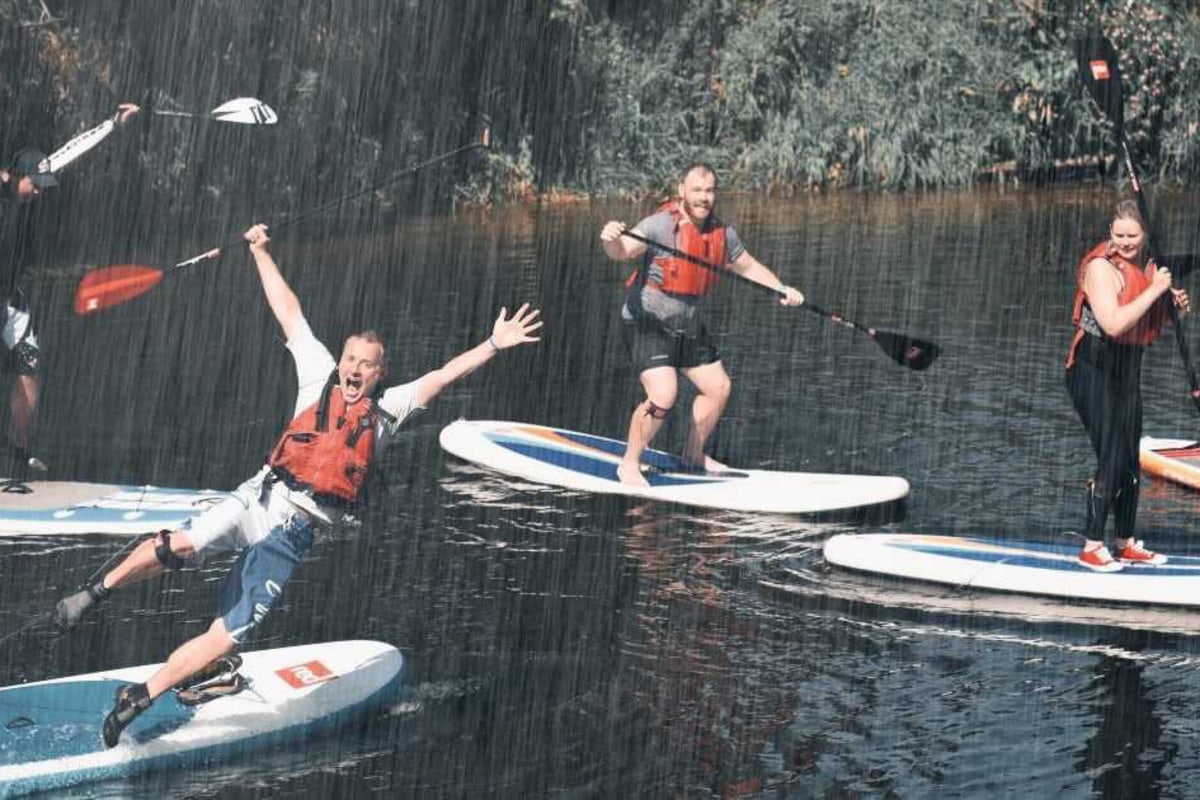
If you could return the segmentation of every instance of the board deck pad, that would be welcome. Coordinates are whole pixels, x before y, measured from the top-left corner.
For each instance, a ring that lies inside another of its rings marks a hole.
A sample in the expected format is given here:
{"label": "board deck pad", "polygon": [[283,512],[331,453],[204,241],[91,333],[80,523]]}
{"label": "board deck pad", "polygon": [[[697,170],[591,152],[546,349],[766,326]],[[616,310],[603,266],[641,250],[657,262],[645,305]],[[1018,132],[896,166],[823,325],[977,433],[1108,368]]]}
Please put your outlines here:
{"label": "board deck pad", "polygon": [[1200,607],[1200,557],[1168,555],[1169,561],[1163,566],[1127,565],[1118,573],[1099,573],[1078,563],[1078,542],[1046,543],[987,538],[906,534],[838,534],[824,544],[824,557],[832,565],[875,574],[952,585],[963,589],[974,588],[1075,599],[1122,603]]}
{"label": "board deck pad", "polygon": [[620,494],[696,506],[739,511],[806,514],[851,510],[898,502],[908,495],[908,481],[898,477],[733,469],[711,472],[688,470],[677,456],[648,448],[642,459],[649,488],[621,485],[616,470],[626,446],[624,441],[569,430],[519,422],[458,420],[442,430],[438,441],[451,454],[484,467],[537,482],[588,492]]}
{"label": "board deck pad", "polygon": [[137,535],[182,527],[230,494],[219,491],[52,481],[32,481],[23,484],[29,492],[0,492],[0,536],[27,535],[84,534],[88,533]]}
{"label": "board deck pad", "polygon": [[1139,462],[1142,470],[1149,475],[1167,480],[1195,489],[1200,489],[1200,441],[1193,439],[1169,439],[1149,437],[1142,437],[1140,444]]}
{"label": "board deck pad", "polygon": [[188,707],[178,701],[173,691],[162,696],[124,731],[117,746],[107,750],[102,743],[102,723],[120,686],[146,680],[160,665],[149,665],[0,688],[0,796],[52,789],[168,766],[180,766],[299,737],[387,701],[399,686],[404,658],[392,645],[369,641],[344,641],[244,653],[239,672],[249,684],[242,692]]}

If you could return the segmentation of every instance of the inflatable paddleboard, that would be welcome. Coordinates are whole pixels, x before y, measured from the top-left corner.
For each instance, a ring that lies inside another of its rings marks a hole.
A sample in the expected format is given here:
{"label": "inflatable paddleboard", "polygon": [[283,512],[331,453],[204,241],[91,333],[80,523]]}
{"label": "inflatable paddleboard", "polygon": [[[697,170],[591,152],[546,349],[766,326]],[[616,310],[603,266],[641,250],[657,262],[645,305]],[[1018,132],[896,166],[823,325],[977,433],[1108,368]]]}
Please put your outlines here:
{"label": "inflatable paddleboard", "polygon": [[648,470],[649,488],[630,487],[619,483],[616,468],[625,449],[625,442],[557,428],[515,422],[458,420],[440,431],[440,445],[450,454],[494,470],[537,482],[588,492],[620,494],[702,507],[741,511],[798,514],[847,511],[896,502],[907,496],[910,486],[904,478],[893,477],[745,470],[698,472],[685,470],[678,457],[661,451],[647,450],[642,459]]}
{"label": "inflatable paddleboard", "polygon": [[49,481],[31,481],[23,485],[29,492],[0,491],[0,536],[27,535],[84,534],[88,533],[137,535],[181,527],[226,497],[228,493],[216,491]]}
{"label": "inflatable paddleboard", "polygon": [[1200,489],[1200,442],[1193,439],[1167,439],[1143,437],[1140,443],[1139,459],[1141,468],[1146,474],[1167,480],[1195,489]]}
{"label": "inflatable paddleboard", "polygon": [[392,645],[371,641],[341,641],[244,653],[239,671],[245,686],[239,693],[214,698],[196,706],[184,705],[174,691],[162,696],[124,731],[116,747],[106,750],[101,737],[102,721],[111,708],[116,690],[127,683],[144,682],[159,666],[149,665],[0,688],[0,798],[116,777],[153,769],[185,767],[228,754],[304,736],[321,726],[337,723],[389,700],[399,685],[404,659]]}
{"label": "inflatable paddleboard", "polygon": [[1076,543],[1050,544],[982,538],[899,534],[835,535],[824,544],[824,557],[830,564],[859,571],[969,588],[1098,601],[1177,606],[1200,606],[1200,557],[1170,556],[1167,564],[1161,566],[1127,565],[1118,573],[1098,573],[1077,563],[1079,547]]}

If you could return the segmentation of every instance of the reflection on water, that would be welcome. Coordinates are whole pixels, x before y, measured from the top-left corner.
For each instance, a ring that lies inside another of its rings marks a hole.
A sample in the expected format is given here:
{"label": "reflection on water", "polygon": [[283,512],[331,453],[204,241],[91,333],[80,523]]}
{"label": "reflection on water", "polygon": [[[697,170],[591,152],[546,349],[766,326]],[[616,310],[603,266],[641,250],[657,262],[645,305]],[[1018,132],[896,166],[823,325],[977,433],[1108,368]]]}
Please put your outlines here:
{"label": "reflection on water", "polygon": [[[717,456],[739,467],[904,475],[914,486],[904,521],[878,525],[708,512],[563,491],[489,473],[442,456],[436,432],[457,417],[525,420],[619,436],[638,397],[616,328],[621,273],[596,246],[599,222],[647,212],[627,205],[495,210],[452,220],[424,219],[352,244],[279,240],[275,252],[327,342],[368,325],[390,338],[394,378],[414,377],[484,337],[497,306],[534,298],[548,321],[542,345],[505,356],[440,399],[388,456],[385,477],[361,526],[322,537],[253,645],[260,648],[342,638],[377,638],[400,646],[409,661],[408,695],[390,710],[345,734],[186,774],[162,773],[99,788],[111,796],[691,796],[1189,796],[1197,773],[1198,619],[1192,612],[1074,604],[873,579],[830,569],[819,556],[825,538],[854,529],[1051,539],[1082,524],[1082,485],[1093,459],[1061,385],[1074,258],[1102,234],[1112,197],[1095,188],[1026,192],[756,200],[735,197],[724,209],[755,253],[821,305],[883,329],[908,332],[944,345],[942,359],[921,374],[898,368],[864,338],[726,285],[708,309],[736,389],[715,441]],[[145,299],[92,319],[67,315],[71,281],[49,277],[33,287],[49,361],[41,448],[62,478],[229,488],[257,466],[288,411],[294,378],[249,269],[231,254],[220,267],[183,276]],[[225,561],[122,593],[70,637],[39,629],[0,644],[0,684],[160,660],[176,642],[208,625]],[[0,539],[0,638],[42,613],[124,544],[119,538]],[[1157,436],[1186,436],[1196,425],[1172,347],[1153,347],[1145,360],[1146,431]],[[1167,551],[1191,552],[1200,495],[1149,480],[1139,520],[1148,542]],[[1186,216],[1194,198],[1180,195],[1158,209],[1167,250],[1197,250]],[[678,448],[684,434],[678,414],[663,431],[661,445]]]}

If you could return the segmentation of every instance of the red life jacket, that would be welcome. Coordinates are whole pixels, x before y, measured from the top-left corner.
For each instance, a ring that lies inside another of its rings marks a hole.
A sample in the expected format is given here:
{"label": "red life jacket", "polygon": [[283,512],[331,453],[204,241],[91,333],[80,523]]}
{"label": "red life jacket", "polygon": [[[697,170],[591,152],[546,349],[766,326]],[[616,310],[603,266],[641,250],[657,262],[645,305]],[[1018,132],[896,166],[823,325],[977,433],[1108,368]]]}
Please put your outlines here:
{"label": "red life jacket", "polygon": [[390,416],[367,397],[349,406],[345,405],[335,369],[326,385],[319,400],[296,416],[281,435],[268,460],[274,474],[290,488],[310,492],[314,500],[321,504],[337,507],[349,505],[356,501],[364,484],[373,459],[376,441],[376,423],[381,415]]}
{"label": "red life jacket", "polygon": [[[1076,330],[1069,349],[1066,366],[1070,367],[1074,362],[1077,348],[1085,333],[1080,325],[1086,298],[1083,287],[1083,283],[1088,263],[1099,258],[1108,261],[1119,271],[1123,280],[1123,286],[1118,296],[1118,304],[1123,306],[1131,302],[1150,287],[1157,267],[1152,260],[1143,268],[1121,256],[1110,248],[1110,244],[1107,240],[1092,248],[1078,264],[1072,318]],[[1151,307],[1137,323],[1119,336],[1105,338],[1120,344],[1143,346],[1149,345],[1159,337],[1167,317],[1167,306],[1161,301]],[[1164,295],[1162,301],[1170,302],[1169,295]]]}
{"label": "red life jacket", "polygon": [[[706,228],[703,232],[684,215],[676,199],[663,204],[657,211],[671,214],[675,223],[675,248],[723,269],[727,266],[726,228],[716,217],[710,217],[706,222]],[[721,278],[717,273],[686,260],[669,254],[665,254],[652,260],[661,267],[662,277],[661,289],[668,294],[701,297],[707,295]],[[647,279],[649,267],[643,263],[626,281],[626,287],[632,287],[636,278],[643,286]]]}

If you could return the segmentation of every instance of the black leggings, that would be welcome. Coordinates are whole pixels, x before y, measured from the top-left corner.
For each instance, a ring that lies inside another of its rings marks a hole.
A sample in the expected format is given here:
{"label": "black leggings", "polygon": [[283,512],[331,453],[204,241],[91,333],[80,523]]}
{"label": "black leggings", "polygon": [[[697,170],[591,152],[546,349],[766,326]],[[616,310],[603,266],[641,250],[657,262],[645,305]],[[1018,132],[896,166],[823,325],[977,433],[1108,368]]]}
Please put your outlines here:
{"label": "black leggings", "polygon": [[1075,363],[1066,371],[1066,384],[1076,410],[1088,435],[1099,462],[1089,494],[1086,535],[1089,540],[1106,541],[1104,533],[1110,509],[1114,518],[1115,538],[1131,538],[1134,532],[1139,496],[1139,448],[1142,425],[1142,400],[1140,388],[1140,372],[1143,347],[1117,344],[1089,334],[1084,336],[1077,351]]}

